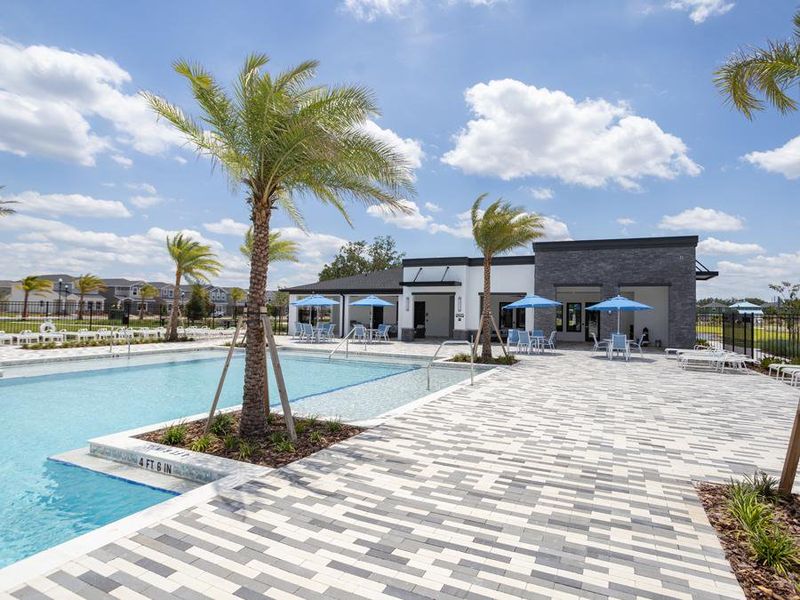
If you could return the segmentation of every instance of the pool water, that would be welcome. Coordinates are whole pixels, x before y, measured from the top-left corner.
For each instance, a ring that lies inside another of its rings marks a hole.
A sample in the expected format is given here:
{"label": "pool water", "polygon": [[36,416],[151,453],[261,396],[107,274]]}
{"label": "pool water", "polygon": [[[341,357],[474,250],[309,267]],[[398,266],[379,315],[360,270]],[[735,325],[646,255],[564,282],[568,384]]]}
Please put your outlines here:
{"label": "pool water", "polygon": [[[50,456],[86,445],[90,438],[163,421],[176,420],[208,410],[222,369],[225,353],[211,351],[186,355],[84,361],[47,367],[49,374],[15,377],[20,374],[42,373],[42,367],[9,369],[6,378],[0,380],[0,422],[4,427],[3,456],[0,463],[0,567],[172,497],[172,493],[135,484],[46,459]],[[288,352],[281,355],[288,396],[298,411],[341,417],[348,420],[372,418],[427,393],[423,382],[425,370],[415,363],[360,360],[334,360]],[[218,407],[222,408],[241,404],[244,359],[239,353],[233,359]],[[437,369],[433,389],[438,389],[466,378],[462,370]],[[270,401],[274,405],[281,403],[271,377]]]}

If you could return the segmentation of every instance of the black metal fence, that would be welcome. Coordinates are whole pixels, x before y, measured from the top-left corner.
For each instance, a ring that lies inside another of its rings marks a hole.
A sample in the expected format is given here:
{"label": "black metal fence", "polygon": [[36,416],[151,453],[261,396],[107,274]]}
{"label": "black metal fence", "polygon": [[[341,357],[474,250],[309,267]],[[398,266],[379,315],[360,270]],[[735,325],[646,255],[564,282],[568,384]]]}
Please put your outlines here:
{"label": "black metal fence", "polygon": [[732,352],[738,352],[756,359],[775,357],[791,360],[800,358],[800,313],[753,315],[743,315],[732,313],[724,314],[697,314],[696,335],[698,342],[706,342]]}
{"label": "black metal fence", "polygon": [[[46,321],[52,322],[57,330],[76,331],[80,329],[95,330],[113,327],[165,327],[169,319],[168,309],[163,305],[154,313],[138,311],[127,302],[121,304],[119,308],[99,309],[92,305],[88,305],[80,312],[74,302],[47,301],[35,299],[30,299],[27,304],[21,301],[0,301],[0,332],[9,333],[17,333],[28,330],[38,332],[41,325]],[[180,319],[181,325],[206,326],[212,328],[235,326],[236,319],[245,311],[244,307],[233,306],[231,315],[213,316],[192,320]],[[279,307],[271,307],[270,314],[275,334],[288,333],[288,313]]]}

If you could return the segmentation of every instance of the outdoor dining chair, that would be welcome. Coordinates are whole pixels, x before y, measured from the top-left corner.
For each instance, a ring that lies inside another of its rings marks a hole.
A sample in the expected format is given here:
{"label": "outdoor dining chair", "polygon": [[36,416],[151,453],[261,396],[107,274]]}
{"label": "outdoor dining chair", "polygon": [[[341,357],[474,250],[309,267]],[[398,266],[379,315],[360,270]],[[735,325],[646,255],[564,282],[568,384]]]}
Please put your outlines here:
{"label": "outdoor dining chair", "polygon": [[531,353],[532,342],[531,338],[528,332],[522,330],[518,332],[517,349],[519,351],[523,351],[527,353]]}
{"label": "outdoor dining chair", "polygon": [[609,342],[606,340],[598,341],[597,337],[596,337],[595,333],[590,333],[594,344],[593,349],[594,352],[598,352],[600,351],[608,353],[608,348]]}
{"label": "outdoor dining chair", "polygon": [[618,334],[612,334],[611,346],[609,348],[609,358],[612,359],[615,352],[621,353],[627,362],[630,357],[630,349],[627,338],[624,334]]}
{"label": "outdoor dining chair", "polygon": [[631,340],[629,343],[629,349],[637,349],[640,353],[640,357],[644,358],[642,346],[644,342],[645,335],[643,333],[638,341]]}

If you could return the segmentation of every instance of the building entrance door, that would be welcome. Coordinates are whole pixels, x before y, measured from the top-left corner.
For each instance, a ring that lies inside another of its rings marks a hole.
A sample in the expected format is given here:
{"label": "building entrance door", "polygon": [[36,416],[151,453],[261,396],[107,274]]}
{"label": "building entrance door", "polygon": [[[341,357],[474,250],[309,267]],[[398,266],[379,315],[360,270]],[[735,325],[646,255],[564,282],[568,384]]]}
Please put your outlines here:
{"label": "building entrance door", "polygon": [[418,339],[421,338],[425,338],[426,308],[426,303],[423,301],[414,301],[414,312],[413,316],[414,334],[414,338]]}
{"label": "building entrance door", "polygon": [[[585,316],[585,341],[589,342],[593,342],[592,337],[593,333],[599,341],[600,337],[600,311],[592,311],[584,310]],[[586,302],[583,308],[587,308],[597,303],[595,302]]]}

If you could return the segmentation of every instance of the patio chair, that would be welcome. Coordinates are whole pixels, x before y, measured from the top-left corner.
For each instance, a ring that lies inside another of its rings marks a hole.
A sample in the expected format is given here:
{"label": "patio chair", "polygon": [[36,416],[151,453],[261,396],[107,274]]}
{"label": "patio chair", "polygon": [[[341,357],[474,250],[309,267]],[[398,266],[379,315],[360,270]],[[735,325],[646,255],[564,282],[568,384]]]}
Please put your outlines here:
{"label": "patio chair", "polygon": [[521,329],[518,333],[517,347],[517,351],[523,351],[526,353],[530,353],[532,349],[532,341],[530,336],[528,332]]}
{"label": "patio chair", "polygon": [[537,337],[541,338],[545,336],[544,335],[543,330],[539,329],[535,329],[531,332],[532,336],[533,337]]}
{"label": "patio chair", "polygon": [[10,346],[13,342],[13,338],[14,339],[12,334],[7,334],[3,331],[0,331],[0,345],[4,344],[8,343]]}
{"label": "patio chair", "polygon": [[550,332],[550,336],[544,340],[543,345],[543,351],[548,348],[555,351],[556,347],[556,330]]}
{"label": "patio chair", "polygon": [[368,340],[368,336],[366,328],[363,324],[355,324],[354,327],[353,339],[365,342],[369,341]]}
{"label": "patio chair", "polygon": [[327,327],[326,336],[328,340],[332,340],[334,338],[336,325],[333,323],[329,323]]}
{"label": "patio chair", "polygon": [[13,335],[17,343],[17,344],[36,343],[40,342],[39,333],[34,333],[30,330],[24,330],[19,333]]}
{"label": "patio chair", "polygon": [[390,325],[384,324],[380,324],[377,329],[375,333],[375,339],[382,339],[388,342],[389,341],[388,333],[390,329]]}
{"label": "patio chair", "polygon": [[303,323],[302,328],[303,330],[301,340],[307,342],[307,343],[314,342],[316,338],[316,334],[313,327],[310,323]]}
{"label": "patio chair", "polygon": [[590,333],[594,344],[593,349],[594,352],[602,351],[608,353],[608,348],[609,342],[606,340],[598,341],[596,336],[594,333]]}
{"label": "patio chair", "polygon": [[643,340],[645,340],[645,335],[643,333],[638,342],[633,340],[629,341],[629,347],[632,349],[636,349],[640,352],[640,356],[644,359],[642,345],[647,343]]}
{"label": "patio chair", "polygon": [[292,338],[296,340],[300,340],[302,338],[303,334],[303,324],[300,322],[295,322],[294,332]]}
{"label": "patio chair", "polygon": [[511,346],[517,343],[519,338],[519,331],[515,329],[508,329],[507,342],[508,346]]}
{"label": "patio chair", "polygon": [[630,357],[630,347],[627,338],[625,334],[612,334],[611,344],[608,350],[609,354],[609,358],[613,360],[614,353],[622,353],[622,354],[627,362]]}

